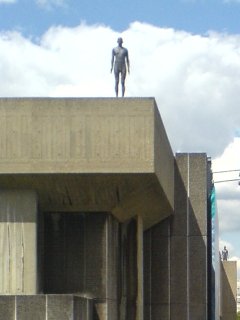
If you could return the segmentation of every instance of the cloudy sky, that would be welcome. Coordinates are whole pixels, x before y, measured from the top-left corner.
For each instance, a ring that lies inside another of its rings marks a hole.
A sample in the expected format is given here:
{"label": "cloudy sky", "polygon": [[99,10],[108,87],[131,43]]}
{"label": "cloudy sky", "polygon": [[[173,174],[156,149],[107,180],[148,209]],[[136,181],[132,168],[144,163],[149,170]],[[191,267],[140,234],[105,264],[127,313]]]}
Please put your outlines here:
{"label": "cloudy sky", "polygon": [[[110,70],[111,50],[116,44],[117,37],[122,36],[130,54],[131,72],[126,81],[126,96],[151,96],[155,97],[174,152],[206,152],[212,159],[213,171],[236,170],[240,169],[240,0],[133,0],[129,1],[103,0],[0,0],[0,97],[33,96],[108,96],[114,96],[114,80]],[[240,186],[235,182],[216,183],[220,228],[220,249],[226,243],[231,259],[240,259]],[[228,173],[214,173],[214,180],[219,181],[239,178],[239,171],[235,171]]]}

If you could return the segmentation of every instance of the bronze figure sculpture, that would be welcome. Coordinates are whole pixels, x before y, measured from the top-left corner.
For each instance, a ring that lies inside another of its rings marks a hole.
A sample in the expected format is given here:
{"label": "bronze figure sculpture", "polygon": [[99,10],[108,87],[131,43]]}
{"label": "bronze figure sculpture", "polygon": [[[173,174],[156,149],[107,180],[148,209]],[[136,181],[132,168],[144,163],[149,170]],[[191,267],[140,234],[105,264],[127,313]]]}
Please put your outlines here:
{"label": "bronze figure sculpture", "polygon": [[130,73],[130,65],[129,61],[128,50],[122,46],[123,40],[122,38],[118,38],[117,43],[118,41],[118,46],[114,48],[113,48],[112,52],[111,69],[111,73],[114,65],[115,85],[115,89],[116,97],[118,97],[118,93],[119,79],[121,73],[122,96],[123,98],[125,93],[125,88],[126,68],[126,64],[127,66],[128,73]]}

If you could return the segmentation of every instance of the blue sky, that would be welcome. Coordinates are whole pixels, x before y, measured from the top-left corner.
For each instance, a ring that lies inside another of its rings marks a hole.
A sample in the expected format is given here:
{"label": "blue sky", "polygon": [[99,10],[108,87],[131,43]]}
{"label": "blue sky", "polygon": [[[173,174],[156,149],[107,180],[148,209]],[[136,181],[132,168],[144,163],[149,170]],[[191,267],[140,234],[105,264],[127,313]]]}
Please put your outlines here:
{"label": "blue sky", "polygon": [[135,21],[145,22],[162,27],[168,27],[193,33],[200,34],[204,34],[211,30],[236,34],[240,32],[240,1],[236,0],[164,0],[150,0],[146,1],[138,0],[125,0],[121,1],[111,0],[83,0],[79,1],[69,0],[38,0],[0,0],[0,30],[18,29],[25,35],[38,36],[42,34],[52,25],[62,25],[72,27],[78,25],[82,20],[89,24],[103,24],[110,27],[116,31],[120,32],[128,28],[129,24]]}
{"label": "blue sky", "polygon": [[[174,152],[206,152],[212,159],[213,171],[240,169],[240,22],[240,0],[150,0],[146,1],[128,0],[7,0],[0,0],[0,97],[37,96],[75,96],[79,97],[114,96],[114,79],[110,71],[111,52],[119,35],[123,36],[124,44],[129,50],[131,71],[126,80],[126,96],[152,96],[156,99],[172,148]],[[220,183],[216,185],[220,227],[220,248],[227,245],[231,257],[240,261],[240,186],[234,183]],[[214,180],[233,179],[238,178],[238,172],[215,176]]]}

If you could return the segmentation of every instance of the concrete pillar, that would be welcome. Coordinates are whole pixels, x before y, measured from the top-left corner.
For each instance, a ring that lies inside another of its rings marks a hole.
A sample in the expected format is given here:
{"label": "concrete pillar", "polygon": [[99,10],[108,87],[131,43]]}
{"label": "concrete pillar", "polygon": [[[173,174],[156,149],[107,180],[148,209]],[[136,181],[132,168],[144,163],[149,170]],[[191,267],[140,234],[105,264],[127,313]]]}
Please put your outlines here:
{"label": "concrete pillar", "polygon": [[175,182],[175,211],[171,231],[171,319],[175,320],[179,319],[179,314],[181,314],[181,319],[192,320],[207,319],[207,223],[207,159],[205,154],[178,154],[176,157]]}
{"label": "concrete pillar", "polygon": [[175,207],[174,214],[171,225],[171,244],[170,263],[171,267],[170,294],[170,299],[171,319],[178,320],[180,314],[182,320],[188,320],[188,236],[187,238],[188,230],[188,196],[187,192],[188,186],[188,161],[187,155],[176,155],[175,177],[175,181],[174,185],[175,189],[175,200],[174,198]]}
{"label": "concrete pillar", "polygon": [[136,320],[143,320],[144,316],[143,311],[144,300],[143,293],[143,283],[144,279],[143,274],[143,223],[142,219],[139,215],[137,218],[137,280],[138,284],[137,289],[138,287],[137,298],[137,313]]}
{"label": "concrete pillar", "polygon": [[137,236],[138,224],[136,219],[132,219],[122,224],[121,225],[121,235],[119,272],[120,276],[119,290],[120,294],[119,298],[120,306],[119,319],[122,320],[128,319],[129,320],[136,320],[137,316],[138,302],[138,296],[140,300],[142,295],[138,293],[138,277],[141,277],[138,271],[138,261]]}
{"label": "concrete pillar", "polygon": [[36,294],[38,290],[37,277],[38,277],[37,270],[37,201],[35,192],[26,190],[2,190],[0,193],[0,254],[1,258],[0,269],[0,294],[4,295],[9,294]]}
{"label": "concrete pillar", "polygon": [[106,238],[106,295],[106,299],[108,314],[108,319],[114,320],[118,320],[119,308],[119,275],[121,267],[120,262],[119,251],[120,253],[119,244],[119,223],[112,215],[108,215],[107,223]]}
{"label": "concrete pillar", "polygon": [[207,159],[206,154],[190,154],[189,157],[189,202],[188,209],[189,213],[188,230],[188,235],[189,243],[188,248],[189,270],[189,319],[194,320],[203,319],[207,319],[208,315],[208,299],[207,301],[208,293],[207,286],[208,276],[207,271],[208,273],[207,246],[207,237],[208,233],[207,229],[208,203],[207,180]]}

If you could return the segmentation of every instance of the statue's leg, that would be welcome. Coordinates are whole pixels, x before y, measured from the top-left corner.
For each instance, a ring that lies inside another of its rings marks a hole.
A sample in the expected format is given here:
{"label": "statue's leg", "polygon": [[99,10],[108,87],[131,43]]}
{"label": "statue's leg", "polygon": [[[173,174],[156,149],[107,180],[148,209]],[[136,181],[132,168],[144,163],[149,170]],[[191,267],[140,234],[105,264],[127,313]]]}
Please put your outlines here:
{"label": "statue's leg", "polygon": [[119,73],[117,72],[115,72],[115,89],[116,97],[118,97],[118,93],[119,79]]}
{"label": "statue's leg", "polygon": [[124,97],[125,91],[125,84],[123,80],[122,85],[122,97]]}
{"label": "statue's leg", "polygon": [[124,69],[121,74],[121,78],[122,92],[122,97],[124,97],[125,91],[125,82],[126,74],[126,70]]}

